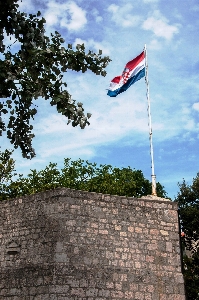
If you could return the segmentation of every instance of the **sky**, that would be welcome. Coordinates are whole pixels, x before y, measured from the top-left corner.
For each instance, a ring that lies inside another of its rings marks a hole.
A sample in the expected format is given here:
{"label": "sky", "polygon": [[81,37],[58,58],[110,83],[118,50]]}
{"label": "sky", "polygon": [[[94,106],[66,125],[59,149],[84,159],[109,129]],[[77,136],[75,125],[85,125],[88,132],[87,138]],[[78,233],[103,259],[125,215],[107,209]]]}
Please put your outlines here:
{"label": "sky", "polygon": [[[85,47],[98,53],[99,49],[112,60],[106,69],[107,73],[106,77],[98,76],[89,71],[85,74],[69,71],[65,74],[64,78],[68,86],[68,90],[73,99],[83,103],[85,111],[92,113],[89,126],[83,130],[67,124],[67,119],[57,112],[55,107],[51,107],[48,101],[41,99],[37,100],[38,112],[33,122],[35,137],[33,143],[37,156],[31,160],[22,158],[20,150],[15,150],[13,156],[16,161],[16,171],[25,175],[32,169],[40,170],[51,162],[57,163],[59,168],[63,168],[64,158],[81,159],[100,164],[107,164],[121,168],[129,166],[137,170],[141,170],[146,178],[151,180],[151,164],[146,90],[146,86],[144,78],[134,84],[125,92],[115,97],[107,97],[107,90],[112,79],[116,76],[121,75],[126,63],[142,53],[145,43],[147,47],[148,67],[153,138],[154,165],[156,180],[164,186],[170,198],[174,199],[179,191],[178,182],[182,183],[183,177],[189,185],[199,170],[198,150],[199,146],[199,41],[198,37],[199,27],[199,0],[100,0],[76,0],[72,1],[50,0],[24,0],[19,3],[21,12],[36,13],[39,9],[46,20],[46,33],[57,31],[61,33],[67,47],[68,43],[75,45],[84,43]],[[12,146],[4,136],[1,140],[1,149],[12,149]]]}

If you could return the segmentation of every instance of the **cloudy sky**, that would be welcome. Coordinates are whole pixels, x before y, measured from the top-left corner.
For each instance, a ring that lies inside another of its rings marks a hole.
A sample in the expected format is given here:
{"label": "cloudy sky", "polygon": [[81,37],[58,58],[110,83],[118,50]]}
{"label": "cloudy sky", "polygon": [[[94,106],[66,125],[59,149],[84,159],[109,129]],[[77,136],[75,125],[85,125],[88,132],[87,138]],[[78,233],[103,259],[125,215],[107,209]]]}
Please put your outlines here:
{"label": "cloudy sky", "polygon": [[[35,136],[34,145],[37,155],[32,161],[22,159],[20,151],[15,151],[16,168],[19,173],[27,174],[30,169],[42,169],[50,162],[56,162],[61,169],[63,165],[63,160],[68,157],[74,160],[79,158],[103,164],[109,164],[119,167],[130,167],[142,170],[146,178],[151,179],[151,166],[146,91],[145,81],[142,79],[125,92],[112,99],[106,95],[110,80],[121,74],[126,63],[142,52],[146,43],[148,54],[149,75],[155,172],[158,181],[164,185],[169,197],[174,198],[179,190],[177,184],[184,178],[189,184],[199,171],[198,149],[199,149],[199,44],[198,36],[199,28],[199,4],[198,0],[102,0],[76,0],[72,1],[52,0],[23,0],[20,4],[21,11],[36,13],[39,9],[46,20],[46,33],[57,31],[61,33],[67,44],[85,43],[86,49],[97,51],[101,49],[104,55],[109,55],[112,60],[107,68],[107,77],[97,76],[90,72],[83,74],[70,71],[65,76],[69,91],[73,98],[84,103],[85,112],[92,112],[91,125],[83,130],[66,125],[67,120],[56,112],[55,108],[50,107],[49,103],[38,99],[38,113],[33,124]],[[12,148],[6,140],[2,138],[2,148]]]}

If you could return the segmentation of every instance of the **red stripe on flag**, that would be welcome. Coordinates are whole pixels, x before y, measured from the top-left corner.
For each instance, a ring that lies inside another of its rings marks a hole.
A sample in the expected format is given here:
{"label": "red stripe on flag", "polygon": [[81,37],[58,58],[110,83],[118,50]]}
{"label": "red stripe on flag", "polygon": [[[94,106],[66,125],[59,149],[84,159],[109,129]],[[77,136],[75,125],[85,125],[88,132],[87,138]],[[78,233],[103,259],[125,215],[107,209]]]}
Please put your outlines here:
{"label": "red stripe on flag", "polygon": [[145,57],[145,55],[144,50],[142,53],[132,60],[127,63],[125,67],[126,68],[128,68],[130,70],[134,69]]}

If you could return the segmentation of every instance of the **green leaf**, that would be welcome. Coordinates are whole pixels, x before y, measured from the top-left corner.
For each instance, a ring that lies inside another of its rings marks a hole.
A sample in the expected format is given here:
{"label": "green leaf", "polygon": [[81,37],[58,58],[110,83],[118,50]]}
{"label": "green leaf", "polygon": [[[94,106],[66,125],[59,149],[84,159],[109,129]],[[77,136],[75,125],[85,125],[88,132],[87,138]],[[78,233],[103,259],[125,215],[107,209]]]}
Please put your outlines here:
{"label": "green leaf", "polygon": [[[41,13],[26,15],[28,14],[19,12],[16,3],[13,10],[12,1],[6,1],[6,5],[1,7],[0,14],[0,21],[2,16],[10,22],[2,22],[2,34],[0,34],[0,50],[3,55],[0,61],[1,75],[2,79],[0,83],[0,98],[6,98],[7,107],[11,111],[6,110],[4,105],[0,103],[0,108],[2,108],[2,113],[8,113],[10,117],[16,117],[8,119],[7,128],[11,127],[13,132],[9,131],[8,137],[15,148],[20,147],[24,157],[30,158],[34,156],[35,152],[32,146],[32,141],[30,119],[33,118],[37,111],[32,108],[34,100],[41,96],[46,100],[50,99],[50,105],[57,105],[57,111],[64,115],[68,120],[72,120],[72,126],[79,126],[82,128],[90,124],[87,120],[92,114],[85,116],[82,102],[76,103],[65,89],[67,85],[63,80],[64,73],[70,70],[81,71],[83,73],[90,69],[94,74],[105,75],[104,70],[110,59],[101,57],[101,50],[98,55],[89,50],[86,54],[84,44],[76,46],[76,50],[72,50],[72,44],[68,44],[68,48],[63,47],[64,39],[57,31],[49,36],[45,35],[45,30],[44,25],[46,21],[42,16],[40,19]],[[16,49],[12,46],[16,43],[9,45],[9,51],[3,46],[4,35],[13,36],[16,41],[19,45]],[[2,122],[0,135],[6,128]]]}
{"label": "green leaf", "polygon": [[16,99],[16,95],[17,94],[13,93],[12,98],[12,100],[15,100]]}

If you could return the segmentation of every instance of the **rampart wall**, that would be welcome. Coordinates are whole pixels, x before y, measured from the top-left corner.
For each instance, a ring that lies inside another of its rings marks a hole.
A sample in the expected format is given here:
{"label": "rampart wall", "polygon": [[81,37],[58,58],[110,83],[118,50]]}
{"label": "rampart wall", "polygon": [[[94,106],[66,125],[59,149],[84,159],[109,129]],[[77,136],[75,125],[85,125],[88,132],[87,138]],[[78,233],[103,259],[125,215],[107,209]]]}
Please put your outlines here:
{"label": "rampart wall", "polygon": [[106,195],[73,190],[63,188],[7,201],[1,201],[0,209],[0,299],[19,300],[67,300],[71,299],[82,300],[119,300],[123,299],[142,300],[184,300],[184,284],[181,269],[177,204],[166,199],[155,197],[146,197],[140,199]]}

